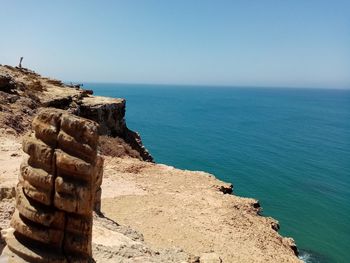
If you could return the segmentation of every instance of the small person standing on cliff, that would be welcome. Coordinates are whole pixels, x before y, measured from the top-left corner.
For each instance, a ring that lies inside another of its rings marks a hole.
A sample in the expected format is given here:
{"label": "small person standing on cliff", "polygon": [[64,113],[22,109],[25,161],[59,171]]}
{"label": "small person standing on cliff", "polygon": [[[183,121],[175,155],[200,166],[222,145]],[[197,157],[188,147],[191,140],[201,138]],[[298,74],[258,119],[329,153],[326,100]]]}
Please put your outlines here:
{"label": "small person standing on cliff", "polygon": [[23,57],[20,57],[19,68],[22,68],[22,65]]}

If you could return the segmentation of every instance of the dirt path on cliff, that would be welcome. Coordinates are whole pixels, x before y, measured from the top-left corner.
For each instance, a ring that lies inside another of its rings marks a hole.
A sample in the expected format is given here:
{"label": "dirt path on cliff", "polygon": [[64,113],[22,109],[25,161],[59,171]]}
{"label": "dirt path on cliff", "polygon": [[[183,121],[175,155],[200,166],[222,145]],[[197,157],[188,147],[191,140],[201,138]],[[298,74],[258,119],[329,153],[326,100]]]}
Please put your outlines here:
{"label": "dirt path on cliff", "polygon": [[147,163],[133,159],[107,158],[106,156],[102,197],[102,211],[108,217],[143,233],[146,242],[157,248],[163,248],[175,246],[195,255],[214,252],[225,262],[300,262],[291,249],[292,241],[287,238],[283,238],[276,232],[277,222],[270,218],[257,215],[258,208],[256,200],[225,194],[220,190],[227,189],[228,185],[218,180],[212,175],[202,172],[195,172],[179,170],[169,166]]}

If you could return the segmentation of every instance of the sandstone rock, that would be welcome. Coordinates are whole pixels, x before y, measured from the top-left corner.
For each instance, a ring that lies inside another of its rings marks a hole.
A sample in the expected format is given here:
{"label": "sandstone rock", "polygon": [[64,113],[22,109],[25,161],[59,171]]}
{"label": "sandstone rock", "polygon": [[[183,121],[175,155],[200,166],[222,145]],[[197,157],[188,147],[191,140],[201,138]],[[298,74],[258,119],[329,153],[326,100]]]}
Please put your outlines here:
{"label": "sandstone rock", "polygon": [[96,165],[95,167],[97,171],[94,186],[95,184],[95,191],[94,208],[94,212],[95,210],[98,214],[100,212],[101,206],[101,202],[102,190],[101,188],[103,176],[103,171],[104,159],[100,156],[98,154],[96,161]]}
{"label": "sandstone rock", "polygon": [[64,211],[55,210],[48,206],[38,206],[34,204],[26,196],[21,188],[21,185],[18,185],[19,189],[17,189],[16,204],[16,208],[21,215],[35,223],[41,224],[48,227],[52,226],[58,229],[64,230],[65,216]]}
{"label": "sandstone rock", "polygon": [[[61,81],[43,77],[27,69],[8,66],[0,66],[0,127],[8,128],[16,134],[22,134],[27,131],[32,121],[32,117],[40,107],[45,107],[65,110],[65,111],[94,121],[99,124],[99,134],[123,139],[134,150],[139,153],[142,159],[146,161],[153,161],[152,157],[143,145],[139,134],[128,129],[125,122],[125,111],[126,103],[124,99],[120,99],[92,96],[92,90],[88,90],[82,89],[79,84],[74,88],[68,85],[63,84]],[[51,144],[56,142],[57,131],[53,130],[55,126],[54,122],[62,113],[54,113],[50,109],[46,109],[47,113],[42,116],[46,121],[34,120],[32,129],[36,130],[38,139],[46,138],[45,143],[54,148],[57,146]],[[74,149],[81,143],[78,139],[74,147],[67,147],[63,150],[67,152],[67,149]],[[74,141],[68,142],[66,136],[62,135],[66,144],[74,143]]]}
{"label": "sandstone rock", "polygon": [[101,211],[101,203],[102,191],[101,187],[100,187],[96,190],[95,195],[94,210],[95,212],[100,213]]}
{"label": "sandstone rock", "polygon": [[44,170],[49,173],[53,173],[53,162],[54,150],[49,146],[37,139],[31,135],[32,136],[26,136],[23,140],[23,151],[29,155],[28,164],[34,168],[39,168]]}
{"label": "sandstone rock", "polygon": [[115,137],[115,136],[124,134],[125,122],[124,118],[125,114],[125,100],[123,99],[108,98],[104,97],[95,96],[93,97],[87,97],[83,98],[80,107],[79,117],[80,116],[96,121],[100,126],[99,131],[100,135],[107,135]]}
{"label": "sandstone rock", "polygon": [[145,148],[143,144],[140,136],[138,133],[126,128],[123,137],[126,142],[130,144],[132,148],[139,152],[141,157],[145,161],[153,162],[153,158],[146,148]]}
{"label": "sandstone rock", "polygon": [[124,139],[132,148],[139,152],[143,160],[152,162],[153,158],[147,150],[143,145],[139,134],[128,129],[126,125],[125,118],[125,113],[126,101],[122,99],[109,98],[96,96],[91,96],[89,97],[84,97],[81,102],[77,115],[90,119],[96,122],[100,125],[99,134],[102,135],[106,135],[114,137],[120,137]]}
{"label": "sandstone rock", "polygon": [[22,179],[27,181],[32,185],[36,187],[40,187],[41,189],[50,190],[50,193],[53,188],[54,180],[54,179],[53,175],[48,173],[42,169],[34,168],[28,165],[28,161],[21,163],[20,169],[21,175],[24,178]]}
{"label": "sandstone rock", "polygon": [[32,126],[32,127],[35,132],[36,138],[40,139],[41,140],[48,145],[54,148],[56,147],[57,141],[58,130],[58,126],[62,112],[60,111],[55,110],[51,109],[46,109],[48,110],[43,111],[33,119]]}
{"label": "sandstone rock", "polygon": [[[102,180],[103,158],[97,154],[98,136],[98,126],[95,122],[72,115],[60,110],[49,109],[41,112],[34,118],[32,126],[34,133],[24,138],[23,143],[23,151],[29,155],[21,165],[20,170],[19,182],[16,189],[16,209],[11,221],[11,225],[14,230],[9,232],[6,237],[8,246],[6,253],[10,259],[16,262],[20,260],[24,262],[87,262],[91,260],[92,254],[92,211],[96,203],[100,202],[100,187]],[[95,202],[95,193],[99,195]]]}
{"label": "sandstone rock", "polygon": [[62,131],[61,131],[58,136],[57,141],[60,149],[61,149],[67,153],[72,155],[74,156],[78,154],[79,154],[81,159],[88,162],[92,162],[94,157],[95,155],[96,157],[96,148],[93,148],[87,144],[80,143],[77,141],[71,136]]}
{"label": "sandstone rock", "polygon": [[3,252],[2,256],[6,257],[9,263],[24,263],[28,262],[43,263],[68,263],[64,255],[63,255],[56,250],[53,250],[44,246],[41,244],[34,241],[24,240],[20,242],[14,231],[14,229],[10,229],[5,237],[7,245]]}
{"label": "sandstone rock", "polygon": [[50,205],[51,203],[51,191],[54,189],[45,190],[47,189],[41,189],[34,186],[28,182],[29,181],[24,180],[22,176],[19,177],[19,182],[23,188],[23,190],[22,190],[25,194],[27,196],[38,202],[46,205]]}
{"label": "sandstone rock", "polygon": [[25,237],[29,238],[33,240],[41,242],[45,244],[49,244],[57,248],[61,247],[64,235],[63,231],[58,229],[50,228],[39,224],[35,224],[35,223],[27,219],[22,215],[18,214],[20,213],[16,209],[11,221],[11,225],[16,231],[18,233]]}

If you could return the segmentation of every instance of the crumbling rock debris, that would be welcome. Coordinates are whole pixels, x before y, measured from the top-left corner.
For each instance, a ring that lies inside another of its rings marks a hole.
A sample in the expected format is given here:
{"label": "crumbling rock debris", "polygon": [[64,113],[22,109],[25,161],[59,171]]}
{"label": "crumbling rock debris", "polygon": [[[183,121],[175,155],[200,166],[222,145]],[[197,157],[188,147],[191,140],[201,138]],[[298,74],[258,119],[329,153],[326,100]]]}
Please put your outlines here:
{"label": "crumbling rock debris", "polygon": [[21,165],[19,180],[16,189],[16,208],[11,221],[11,228],[4,232],[7,245],[5,252],[8,257],[15,262],[19,261],[30,262],[90,262],[92,258],[92,222],[93,218],[92,211],[94,207],[99,207],[101,191],[103,160],[97,153],[98,137],[98,126],[95,122],[72,115],[64,111],[55,109],[44,109],[34,118],[32,125],[34,132],[23,139],[23,151],[29,155]]}
{"label": "crumbling rock debris", "polygon": [[9,75],[7,74],[5,75],[0,75],[0,91],[2,91],[8,93],[12,93],[13,91],[16,87],[14,79]]}
{"label": "crumbling rock debris", "polygon": [[4,199],[10,199],[14,197],[15,197],[15,188],[11,186],[6,187],[2,186],[0,189],[0,201]]}
{"label": "crumbling rock debris", "polygon": [[9,127],[10,127],[18,133],[22,133],[23,132],[25,128],[23,124],[24,124],[23,119],[23,117],[18,115],[7,115],[4,119],[3,121],[6,126]]}
{"label": "crumbling rock debris", "polygon": [[215,185],[214,188],[215,188],[224,194],[232,194],[233,192],[233,185],[229,183],[225,183],[227,184]]}

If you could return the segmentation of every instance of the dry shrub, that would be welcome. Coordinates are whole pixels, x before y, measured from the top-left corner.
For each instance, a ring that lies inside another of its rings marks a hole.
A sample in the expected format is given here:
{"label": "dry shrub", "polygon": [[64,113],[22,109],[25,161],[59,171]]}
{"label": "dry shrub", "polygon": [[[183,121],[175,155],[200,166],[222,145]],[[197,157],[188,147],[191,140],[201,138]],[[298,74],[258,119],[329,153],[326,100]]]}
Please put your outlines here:
{"label": "dry shrub", "polygon": [[141,156],[140,155],[136,150],[132,149],[130,145],[128,144],[122,139],[118,137],[115,138],[107,136],[100,136],[99,142],[99,146],[101,154],[108,156],[115,157],[129,157],[136,158],[142,160]]}

